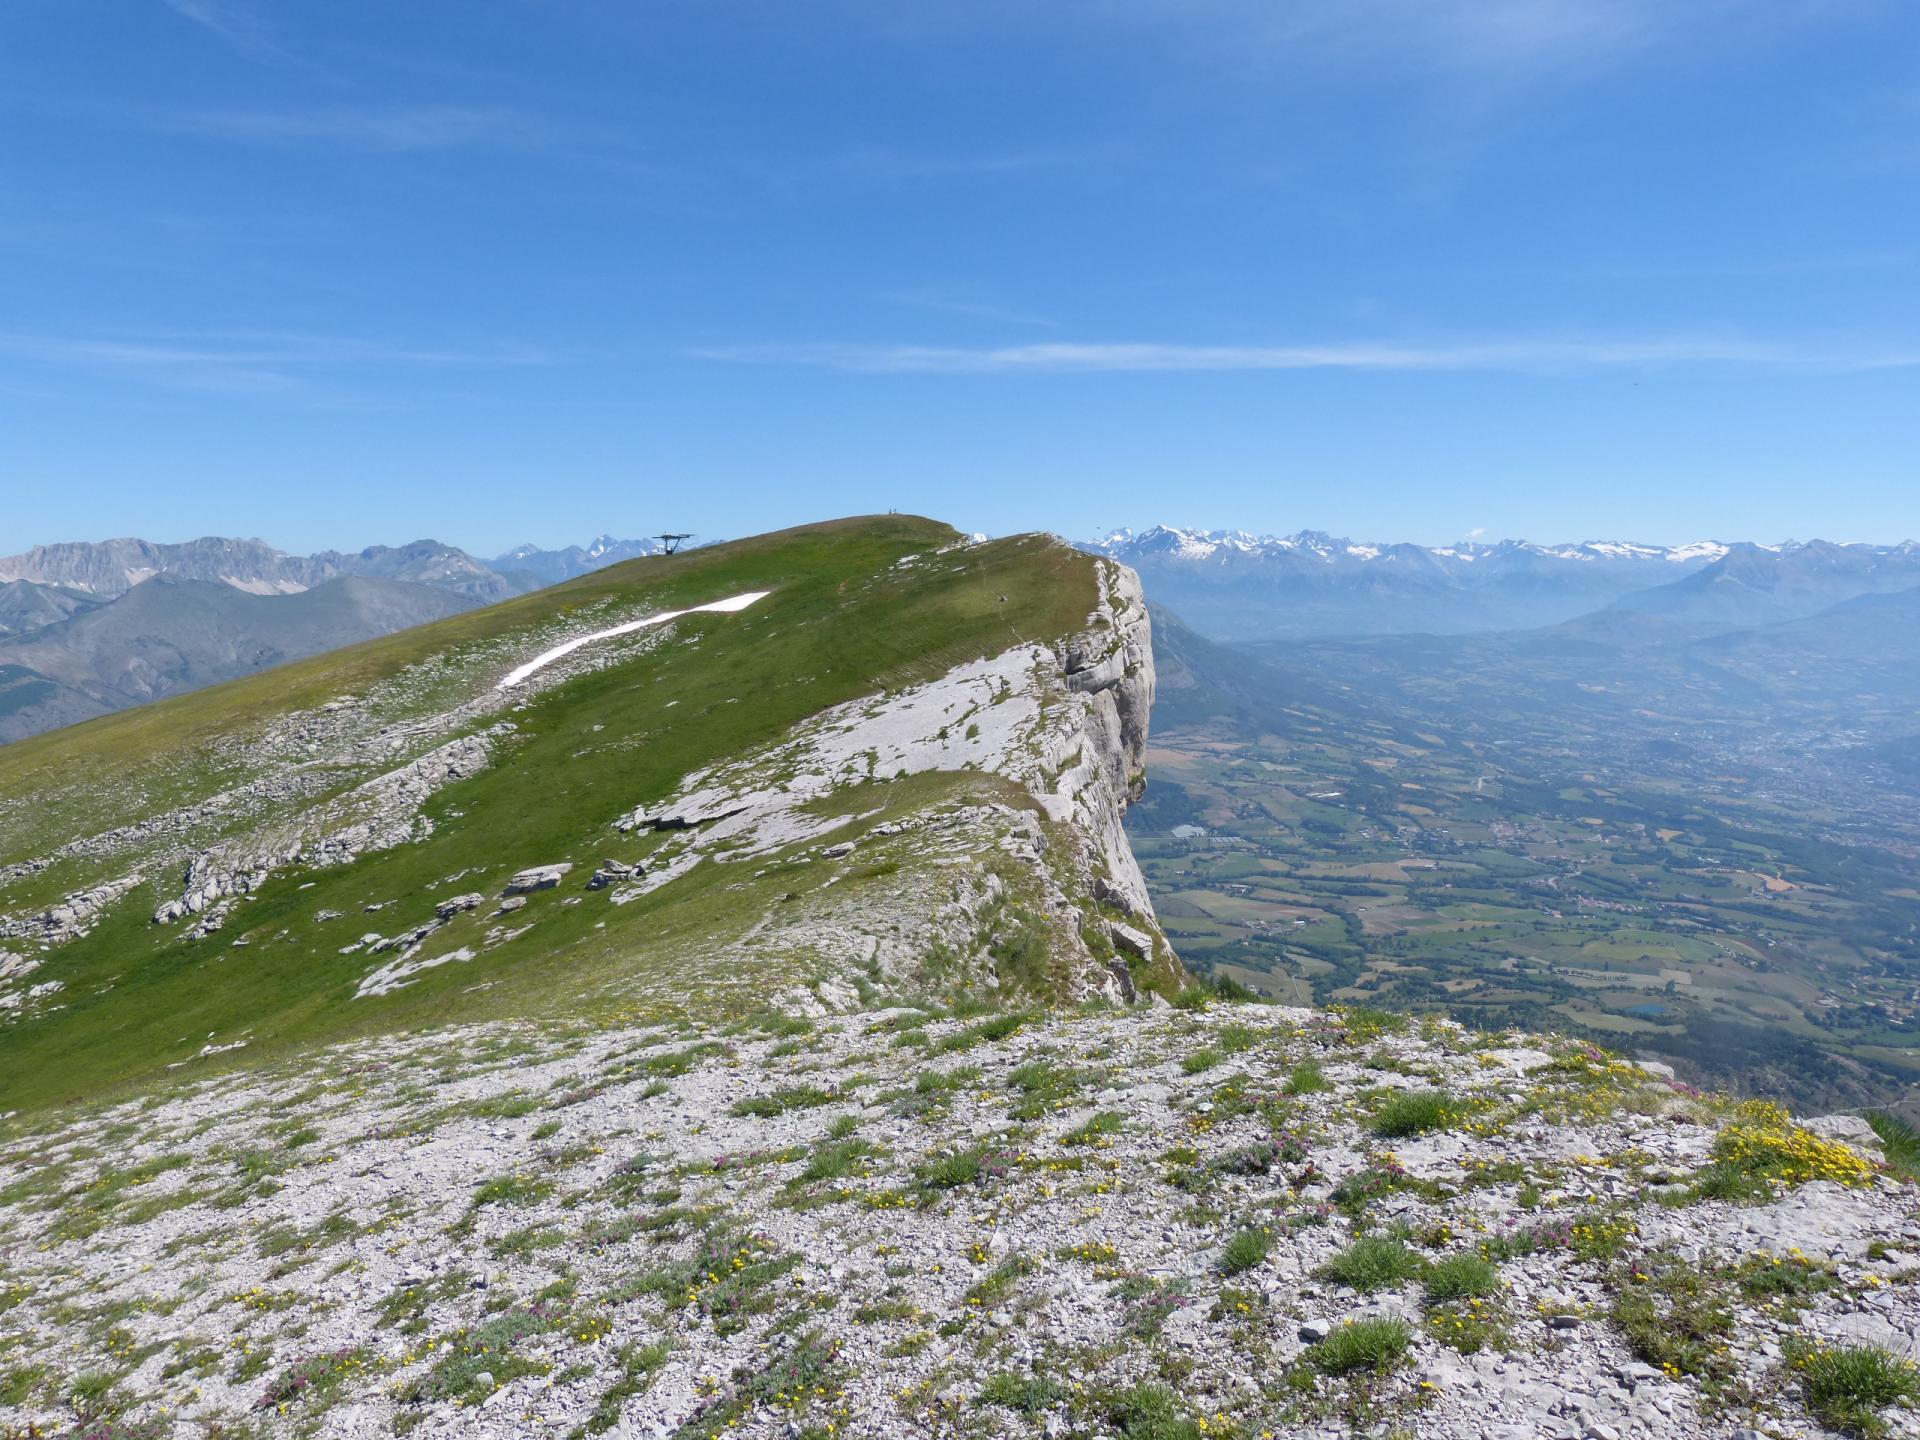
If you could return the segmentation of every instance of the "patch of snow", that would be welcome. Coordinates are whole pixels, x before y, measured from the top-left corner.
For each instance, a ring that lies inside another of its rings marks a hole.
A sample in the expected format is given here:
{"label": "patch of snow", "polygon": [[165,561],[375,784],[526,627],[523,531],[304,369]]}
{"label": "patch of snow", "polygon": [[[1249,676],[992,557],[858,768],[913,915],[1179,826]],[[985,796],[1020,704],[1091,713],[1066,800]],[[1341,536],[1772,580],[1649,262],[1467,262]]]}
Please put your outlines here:
{"label": "patch of snow", "polygon": [[703,613],[736,613],[750,606],[771,592],[760,591],[745,593],[684,610],[663,612],[577,637],[545,652],[511,671],[495,688],[504,690],[515,686],[547,665],[593,642],[632,633],[666,623],[690,614]]}
{"label": "patch of snow", "polygon": [[1700,541],[1672,548],[1667,553],[1665,558],[1670,562],[1683,563],[1698,559],[1714,561],[1722,558],[1729,553],[1729,546],[1720,543],[1709,541]]}

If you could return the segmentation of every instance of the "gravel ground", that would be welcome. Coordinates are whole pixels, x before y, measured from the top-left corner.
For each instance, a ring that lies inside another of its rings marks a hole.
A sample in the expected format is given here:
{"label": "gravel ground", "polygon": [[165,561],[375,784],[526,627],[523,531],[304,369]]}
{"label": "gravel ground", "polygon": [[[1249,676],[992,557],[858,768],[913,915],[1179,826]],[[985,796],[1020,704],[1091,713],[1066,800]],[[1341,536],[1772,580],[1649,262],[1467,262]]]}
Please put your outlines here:
{"label": "gravel ground", "polygon": [[[1579,1045],[1258,1005],[1053,1016],[955,1018],[903,1010],[813,1022],[767,1015],[713,1028],[669,1020],[585,1033],[498,1026],[342,1048],[309,1062],[30,1128],[12,1121],[0,1167],[0,1415],[18,1434],[157,1435],[1044,1435],[1158,1437],[1368,1432],[1428,1436],[1813,1435],[1798,1341],[1911,1351],[1920,1326],[1920,1189],[1888,1173],[1858,1121],[1792,1127]],[[1891,1407],[1881,1421],[1893,1435],[1920,1435],[1914,1412]],[[1333,1374],[1357,1335],[1366,1364]],[[1360,1238],[1381,1275],[1354,1269]]]}

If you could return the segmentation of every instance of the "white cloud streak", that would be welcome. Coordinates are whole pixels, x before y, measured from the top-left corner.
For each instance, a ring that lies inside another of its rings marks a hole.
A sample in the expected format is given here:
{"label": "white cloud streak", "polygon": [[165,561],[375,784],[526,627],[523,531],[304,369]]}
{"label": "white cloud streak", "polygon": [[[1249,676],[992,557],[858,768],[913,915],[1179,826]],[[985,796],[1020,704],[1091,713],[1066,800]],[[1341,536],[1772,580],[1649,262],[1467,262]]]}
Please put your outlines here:
{"label": "white cloud streak", "polygon": [[279,54],[255,13],[231,0],[162,0],[168,8],[244,52],[264,57]]}
{"label": "white cloud streak", "polygon": [[446,150],[482,144],[535,144],[547,139],[546,129],[537,118],[504,108],[442,105],[338,107],[278,110],[157,110],[142,116],[150,128],[167,133],[262,146],[330,145],[387,152]]}
{"label": "white cloud streak", "polygon": [[349,337],[280,332],[244,331],[85,336],[0,332],[0,358],[47,370],[82,370],[182,389],[242,392],[268,392],[300,389],[314,376],[372,368],[440,369],[539,366],[555,363],[552,355],[535,348],[512,344],[471,349],[423,347]]}
{"label": "white cloud streak", "polygon": [[1658,337],[1634,339],[1514,339],[1445,343],[1346,342],[1278,345],[1197,345],[1166,343],[1043,344],[991,347],[964,347],[811,343],[699,347],[688,352],[698,358],[733,363],[803,367],[872,374],[1041,374],[1318,371],[1442,372],[1453,371],[1564,372],[1603,369],[1649,369],[1682,366],[1727,366],[1852,371],[1920,366],[1920,349],[1829,349],[1761,341],[1704,337]]}

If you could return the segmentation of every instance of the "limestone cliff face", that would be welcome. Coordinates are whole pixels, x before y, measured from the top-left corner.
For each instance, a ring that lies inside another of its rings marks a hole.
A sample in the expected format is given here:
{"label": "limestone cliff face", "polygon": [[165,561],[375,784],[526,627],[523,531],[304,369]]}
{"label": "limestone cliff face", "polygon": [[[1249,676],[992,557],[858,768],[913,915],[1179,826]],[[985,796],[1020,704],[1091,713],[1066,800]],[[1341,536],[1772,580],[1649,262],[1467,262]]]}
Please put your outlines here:
{"label": "limestone cliff face", "polygon": [[1145,882],[1121,824],[1124,810],[1143,790],[1148,731],[1155,687],[1150,621],[1137,573],[1114,562],[1101,563],[1101,601],[1088,630],[1072,638],[1059,653],[1067,692],[1081,702],[1077,759],[1062,780],[1062,791],[1072,793],[1071,817],[1092,839],[1105,872],[1096,878],[1096,895],[1159,933]]}
{"label": "limestone cliff face", "polygon": [[[1180,965],[1157,923],[1146,885],[1121,824],[1125,808],[1141,787],[1154,680],[1148,616],[1136,575],[1116,563],[1096,561],[1097,599],[1082,629],[1051,644],[1024,643],[918,686],[837,706],[809,719],[779,743],[688,775],[666,801],[637,807],[616,822],[621,834],[658,837],[643,869],[611,892],[616,904],[652,894],[706,864],[837,862],[855,870],[890,867],[890,882],[882,896],[854,887],[811,892],[767,916],[733,946],[764,955],[803,953],[829,974],[811,990],[832,1007],[853,1003],[852,970],[883,983],[926,978],[928,956],[940,956],[943,983],[1034,985],[1061,999],[1130,1002],[1179,980]],[[900,815],[887,808],[890,782],[931,774],[946,777],[955,788]],[[1007,955],[1047,952],[1046,970],[1009,971]],[[827,806],[832,797],[865,796],[852,810]]]}

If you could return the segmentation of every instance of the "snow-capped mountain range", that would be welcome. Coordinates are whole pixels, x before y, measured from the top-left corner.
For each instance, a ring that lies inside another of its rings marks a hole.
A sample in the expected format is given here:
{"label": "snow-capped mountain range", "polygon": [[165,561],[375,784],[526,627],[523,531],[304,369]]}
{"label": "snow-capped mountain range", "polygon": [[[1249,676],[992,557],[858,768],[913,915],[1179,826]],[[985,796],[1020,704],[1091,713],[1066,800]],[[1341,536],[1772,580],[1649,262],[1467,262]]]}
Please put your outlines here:
{"label": "snow-capped mountain range", "polygon": [[529,574],[537,577],[542,584],[553,584],[624,560],[662,553],[664,547],[657,538],[619,539],[610,534],[600,534],[586,546],[574,545],[556,550],[526,543],[505,552],[489,562],[495,570],[510,574]]}
{"label": "snow-capped mountain range", "polygon": [[[1082,545],[1138,569],[1150,597],[1205,633],[1229,640],[1427,632],[1441,635],[1551,625],[1615,605],[1682,621],[1792,618],[1861,594],[1898,590],[1920,583],[1920,551],[1912,541],[1897,545],[1841,545],[1820,541],[1772,543],[1702,541],[1674,546],[1605,540],[1560,544],[1467,541],[1432,547],[1406,543],[1364,543],[1310,529],[1283,536],[1156,526],[1144,531],[1118,530]],[[1669,596],[1668,588],[1697,578],[1696,583]]]}
{"label": "snow-capped mountain range", "polygon": [[[1615,541],[1594,541],[1548,546],[1515,539],[1489,543],[1466,541],[1429,548],[1405,543],[1362,543],[1307,529],[1286,536],[1258,535],[1242,530],[1200,530],[1155,526],[1143,532],[1122,528],[1088,543],[1087,548],[1120,558],[1153,555],[1201,562],[1218,556],[1311,557],[1327,563],[1405,560],[1417,556],[1469,563],[1522,556],[1590,563],[1661,561],[1677,565],[1706,563],[1723,558],[1734,546],[1710,540],[1672,547]],[[1776,551],[1792,546],[1757,546]]]}

